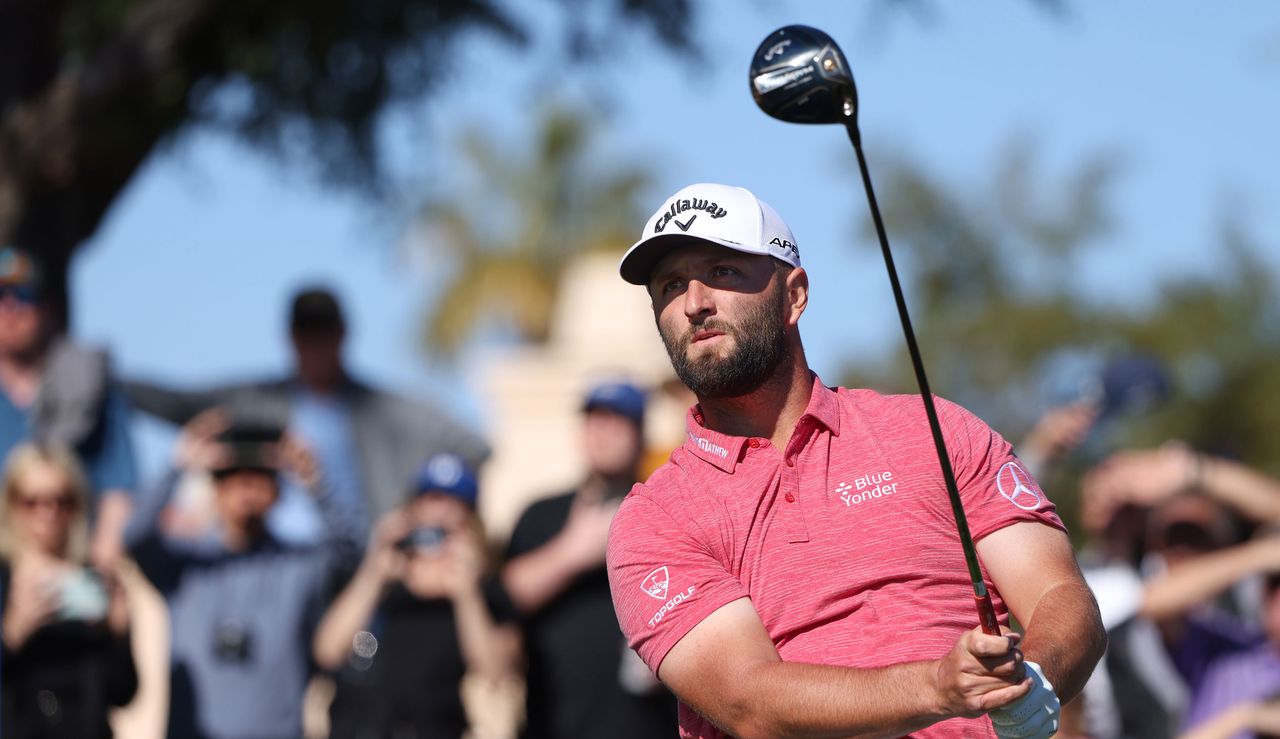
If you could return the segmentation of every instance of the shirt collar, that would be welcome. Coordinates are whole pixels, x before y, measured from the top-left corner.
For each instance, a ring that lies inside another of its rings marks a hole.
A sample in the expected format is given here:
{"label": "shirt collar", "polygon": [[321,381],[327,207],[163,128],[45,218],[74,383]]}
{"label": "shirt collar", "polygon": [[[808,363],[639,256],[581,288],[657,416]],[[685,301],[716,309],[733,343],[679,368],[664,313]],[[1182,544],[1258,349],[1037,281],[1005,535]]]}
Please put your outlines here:
{"label": "shirt collar", "polygon": [[[686,419],[687,437],[684,448],[694,455],[728,473],[732,474],[748,438],[729,435],[704,427],[700,406],[695,405],[688,410]],[[834,435],[838,436],[840,431],[840,417],[837,391],[826,387],[817,375],[813,373],[813,385],[808,406],[797,423],[797,429],[803,423],[805,418],[810,418],[824,426]]]}
{"label": "shirt collar", "polygon": [[838,391],[824,385],[815,372],[813,376],[813,385],[810,400],[805,412],[800,419],[811,418],[824,426],[835,436],[840,436],[840,417],[838,395]]}
{"label": "shirt collar", "polygon": [[696,456],[726,472],[732,474],[743,447],[747,440],[746,437],[731,436],[704,427],[700,407],[696,405],[689,408],[686,419],[687,433],[685,448]]}

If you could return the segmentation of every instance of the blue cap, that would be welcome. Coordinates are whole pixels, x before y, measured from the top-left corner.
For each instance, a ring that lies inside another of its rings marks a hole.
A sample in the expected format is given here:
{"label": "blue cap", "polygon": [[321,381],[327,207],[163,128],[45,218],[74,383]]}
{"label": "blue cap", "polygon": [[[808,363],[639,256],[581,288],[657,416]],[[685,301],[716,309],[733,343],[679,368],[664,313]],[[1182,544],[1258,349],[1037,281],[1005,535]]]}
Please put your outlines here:
{"label": "blue cap", "polygon": [[447,494],[460,500],[473,508],[478,498],[478,483],[475,475],[461,458],[456,455],[448,453],[440,453],[429,458],[421,467],[416,478],[415,491],[420,495],[432,492]]}
{"label": "blue cap", "polygon": [[594,386],[587,395],[583,407],[584,411],[603,409],[622,415],[637,424],[643,424],[646,401],[646,394],[636,386],[625,382],[610,382]]}

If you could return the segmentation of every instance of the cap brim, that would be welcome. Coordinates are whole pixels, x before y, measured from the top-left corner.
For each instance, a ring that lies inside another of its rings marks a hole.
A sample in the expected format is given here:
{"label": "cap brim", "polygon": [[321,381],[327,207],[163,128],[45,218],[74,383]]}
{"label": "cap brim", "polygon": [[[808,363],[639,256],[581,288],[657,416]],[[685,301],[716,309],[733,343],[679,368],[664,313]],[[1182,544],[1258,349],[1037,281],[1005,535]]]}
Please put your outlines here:
{"label": "cap brim", "polygon": [[640,241],[630,248],[620,262],[619,273],[623,280],[634,285],[647,286],[653,270],[657,263],[670,251],[682,245],[701,243],[706,243],[724,247],[747,254],[767,256],[771,255],[738,243],[720,239],[679,233],[653,235]]}

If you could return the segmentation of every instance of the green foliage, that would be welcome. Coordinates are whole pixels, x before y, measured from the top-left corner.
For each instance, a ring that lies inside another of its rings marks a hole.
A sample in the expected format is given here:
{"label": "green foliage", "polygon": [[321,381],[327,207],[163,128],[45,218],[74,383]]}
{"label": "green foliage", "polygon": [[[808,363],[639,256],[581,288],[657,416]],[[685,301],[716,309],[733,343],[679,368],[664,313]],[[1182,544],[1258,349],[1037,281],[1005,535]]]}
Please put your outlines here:
{"label": "green foliage", "polygon": [[425,340],[436,354],[451,355],[472,336],[492,328],[506,329],[518,340],[539,342],[547,340],[561,272],[573,257],[591,250],[619,250],[629,244],[638,215],[637,196],[648,180],[644,170],[626,165],[603,166],[592,147],[593,118],[582,111],[551,107],[544,113],[533,143],[525,155],[474,131],[465,135],[458,147],[465,165],[452,181],[449,193],[426,204],[420,219],[431,237],[431,245],[451,268],[447,284],[426,317]]}
{"label": "green foliage", "polygon": [[[1033,415],[1044,403],[1041,386],[1046,365],[1065,348],[1115,355],[1137,351],[1159,358],[1172,374],[1175,396],[1156,411],[1115,423],[1104,437],[1107,446],[1150,446],[1175,438],[1235,457],[1271,473],[1280,473],[1280,302],[1276,276],[1258,256],[1264,247],[1250,242],[1238,223],[1226,222],[1213,252],[1221,255],[1219,271],[1171,279],[1150,300],[1116,306],[1088,298],[1072,278],[1088,244],[1111,226],[1105,191],[1119,169],[1113,157],[1097,156],[1056,182],[1037,173],[1032,148],[1018,141],[1003,156],[993,181],[984,187],[962,189],[930,179],[923,168],[902,157],[875,167],[880,199],[934,390],[968,405],[1014,440],[1036,420]],[[904,346],[884,364],[850,367],[843,379],[897,391],[916,392]],[[1075,491],[1082,458],[1055,480],[1054,496],[1070,515],[1076,506]],[[861,227],[869,249],[876,242],[868,219]]]}

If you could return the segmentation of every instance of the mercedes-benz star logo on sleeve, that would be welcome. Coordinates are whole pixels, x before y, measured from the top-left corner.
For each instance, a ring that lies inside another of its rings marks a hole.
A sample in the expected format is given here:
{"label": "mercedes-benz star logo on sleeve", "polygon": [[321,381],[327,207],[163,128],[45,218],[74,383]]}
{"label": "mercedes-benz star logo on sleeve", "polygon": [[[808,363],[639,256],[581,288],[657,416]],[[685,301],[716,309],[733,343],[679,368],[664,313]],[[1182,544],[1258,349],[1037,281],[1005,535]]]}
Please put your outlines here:
{"label": "mercedes-benz star logo on sleeve", "polygon": [[997,475],[997,486],[1000,494],[1018,508],[1029,511],[1037,510],[1043,502],[1039,493],[1034,487],[1029,474],[1016,462],[1011,461],[1004,464],[1000,469]]}
{"label": "mercedes-benz star logo on sleeve", "polygon": [[656,569],[646,576],[642,582],[640,587],[645,593],[654,598],[660,600],[666,600],[668,591],[669,580],[668,567],[663,566]]}

